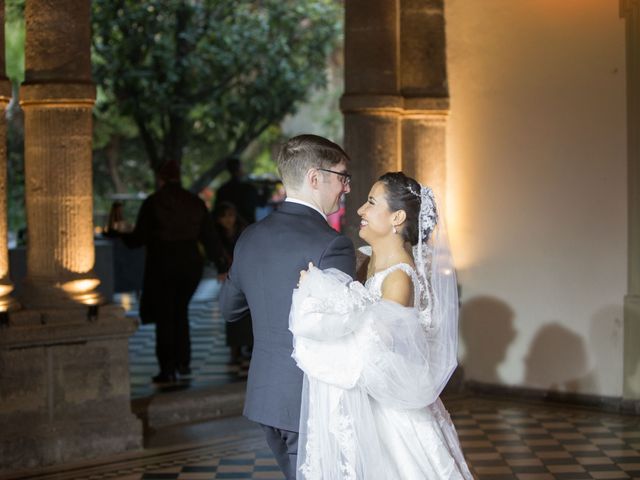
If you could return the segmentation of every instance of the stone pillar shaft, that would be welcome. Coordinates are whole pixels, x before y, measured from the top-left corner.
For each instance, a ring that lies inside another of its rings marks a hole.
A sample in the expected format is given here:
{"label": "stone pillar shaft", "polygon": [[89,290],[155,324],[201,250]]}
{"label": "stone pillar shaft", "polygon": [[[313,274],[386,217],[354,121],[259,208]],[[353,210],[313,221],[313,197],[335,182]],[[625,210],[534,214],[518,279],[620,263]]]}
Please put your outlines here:
{"label": "stone pillar shaft", "polygon": [[396,106],[401,99],[397,97],[391,97],[349,96],[345,95],[342,99],[341,106],[344,116],[344,143],[345,151],[351,156],[351,164],[349,168],[354,176],[351,192],[347,197],[346,232],[353,240],[357,238],[359,219],[356,212],[367,197],[370,188],[380,175],[388,171],[395,171],[400,169],[401,130],[400,109]]}
{"label": "stone pillar shaft", "polygon": [[66,308],[76,304],[92,304],[98,301],[94,290],[98,282],[92,274],[94,263],[92,183],[92,108],[95,97],[95,88],[91,81],[90,46],[90,2],[86,0],[29,0],[26,4],[26,45],[25,54],[26,68],[25,81],[21,90],[21,104],[24,110],[25,132],[25,187],[28,231],[27,264],[27,276],[24,292],[24,303],[31,308]]}
{"label": "stone pillar shaft", "polygon": [[351,194],[347,199],[347,234],[356,241],[358,220],[356,210],[364,200],[371,185],[379,176],[387,171],[402,170],[422,183],[433,186],[442,213],[444,209],[446,174],[445,145],[445,125],[449,107],[447,81],[443,0],[347,0],[345,20],[345,93],[341,102],[345,128],[345,149],[352,159],[351,169],[355,175]]}
{"label": "stone pillar shaft", "polygon": [[446,192],[446,119],[449,109],[447,79],[444,10],[443,0],[401,0],[400,8],[401,92],[404,99],[402,156],[403,170],[421,183],[431,186],[434,191],[440,212],[445,212]]}
{"label": "stone pillar shaft", "polygon": [[356,241],[359,221],[356,212],[366,197],[370,187],[379,176],[388,170],[397,170],[400,166],[401,129],[400,118],[402,100],[399,94],[399,0],[346,0],[345,5],[345,93],[341,102],[341,108],[344,115],[344,137],[345,149],[352,159],[351,169],[355,175],[351,193],[347,198],[346,233]]}

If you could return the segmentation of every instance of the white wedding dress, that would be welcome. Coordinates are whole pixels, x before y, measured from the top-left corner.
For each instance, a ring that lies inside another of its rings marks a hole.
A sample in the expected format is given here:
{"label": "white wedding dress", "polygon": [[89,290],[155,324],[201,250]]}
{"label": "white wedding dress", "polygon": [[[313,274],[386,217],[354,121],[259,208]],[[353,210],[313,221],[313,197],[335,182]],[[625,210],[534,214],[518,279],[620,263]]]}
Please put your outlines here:
{"label": "white wedding dress", "polygon": [[312,267],[300,288],[294,291],[289,329],[294,333],[294,359],[305,374],[302,397],[297,478],[308,480],[376,479],[423,480],[473,479],[462,453],[453,423],[438,396],[455,368],[455,351],[458,346],[451,333],[428,323],[416,308],[408,308],[381,298],[381,288],[384,278],[395,269],[401,269],[410,275],[416,288],[414,298],[420,297],[418,276],[408,264],[398,264],[371,277],[364,286],[336,269],[322,271]]}

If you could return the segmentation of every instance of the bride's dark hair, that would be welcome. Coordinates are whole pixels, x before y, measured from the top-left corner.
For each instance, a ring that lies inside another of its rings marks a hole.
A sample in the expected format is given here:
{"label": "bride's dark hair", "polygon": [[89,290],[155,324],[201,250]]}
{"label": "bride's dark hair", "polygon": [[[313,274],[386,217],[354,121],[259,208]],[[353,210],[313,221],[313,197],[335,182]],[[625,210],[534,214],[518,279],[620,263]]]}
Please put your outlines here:
{"label": "bride's dark hair", "polygon": [[[421,186],[417,181],[401,172],[388,172],[377,179],[384,184],[386,191],[386,199],[391,211],[405,210],[406,216],[406,220],[401,232],[403,239],[411,245],[417,245],[419,238],[419,218],[421,206]],[[430,230],[423,233],[423,241],[427,240],[430,233]]]}

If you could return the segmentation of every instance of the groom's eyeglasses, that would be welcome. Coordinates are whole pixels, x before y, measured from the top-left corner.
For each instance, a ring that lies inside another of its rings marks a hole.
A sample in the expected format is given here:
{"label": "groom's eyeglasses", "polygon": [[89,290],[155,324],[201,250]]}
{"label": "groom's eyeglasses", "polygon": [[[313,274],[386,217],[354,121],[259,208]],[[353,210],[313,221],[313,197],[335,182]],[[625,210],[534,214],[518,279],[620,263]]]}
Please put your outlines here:
{"label": "groom's eyeglasses", "polygon": [[345,172],[340,172],[328,169],[321,168],[317,168],[318,170],[335,174],[341,177],[340,179],[343,185],[348,185],[352,182],[351,181],[352,176],[349,174]]}

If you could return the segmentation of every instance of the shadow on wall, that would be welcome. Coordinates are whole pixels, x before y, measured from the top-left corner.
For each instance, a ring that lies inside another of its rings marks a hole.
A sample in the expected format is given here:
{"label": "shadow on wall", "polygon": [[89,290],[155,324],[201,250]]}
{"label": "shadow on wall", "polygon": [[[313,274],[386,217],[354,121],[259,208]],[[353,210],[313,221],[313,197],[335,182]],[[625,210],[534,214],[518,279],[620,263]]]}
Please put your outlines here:
{"label": "shadow on wall", "polygon": [[526,369],[524,383],[529,387],[553,391],[577,393],[588,391],[596,391],[595,377],[589,366],[589,358],[586,346],[582,337],[563,326],[557,323],[551,323],[540,329],[532,341],[525,362]]}
{"label": "shadow on wall", "polygon": [[[588,344],[588,348],[593,369],[597,374],[598,384],[589,392],[607,396],[621,397],[623,393],[624,349],[624,336],[623,307],[622,302],[617,305],[608,305],[596,310],[591,319]],[[640,394],[640,386],[638,380],[640,376],[640,364],[636,363],[635,384],[636,394]],[[635,348],[636,362],[640,359],[640,351]]]}
{"label": "shadow on wall", "polygon": [[460,313],[460,328],[461,338],[465,346],[465,354],[461,362],[463,366],[465,379],[495,384],[502,383],[498,374],[498,368],[505,358],[508,347],[515,338],[516,334],[514,327],[514,312],[509,305],[497,298],[491,297],[475,297],[463,303]]}

